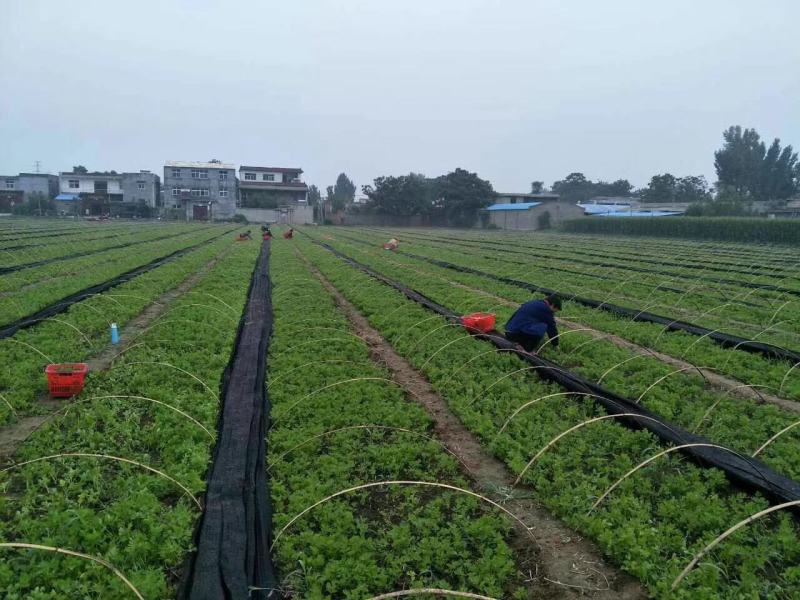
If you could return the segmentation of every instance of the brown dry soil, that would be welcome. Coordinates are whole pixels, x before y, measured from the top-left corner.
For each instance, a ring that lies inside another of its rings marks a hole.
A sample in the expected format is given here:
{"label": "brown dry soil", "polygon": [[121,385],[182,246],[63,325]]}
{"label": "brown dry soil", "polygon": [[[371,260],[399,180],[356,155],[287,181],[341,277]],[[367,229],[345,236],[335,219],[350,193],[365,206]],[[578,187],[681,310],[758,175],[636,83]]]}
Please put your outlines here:
{"label": "brown dry soil", "polygon": [[[394,350],[391,346],[321,273],[298,251],[300,256],[347,316],[355,333],[368,344],[373,359],[387,367],[393,379],[408,392],[409,398],[421,403],[434,422],[436,435],[458,458],[468,470],[466,474],[480,487],[485,495],[501,505],[529,526],[529,531],[524,531],[521,525],[515,524],[516,534],[514,543],[531,598],[573,599],[587,597],[600,600],[647,598],[646,593],[640,582],[606,562],[597,547],[551,514],[534,500],[535,490],[526,486],[511,487],[515,477],[502,462],[489,455],[474,436],[467,430],[425,378]],[[530,548],[530,533],[532,532],[537,548]]]}
{"label": "brown dry soil", "polygon": [[[118,344],[106,346],[101,352],[87,361],[90,373],[108,369],[116,357],[129,348],[138,335],[157,319],[166,312],[171,302],[190,291],[231,249],[225,248],[215,257],[179,284],[164,293],[141,313],[127,324],[121,332]],[[43,394],[35,405],[43,414],[19,418],[17,422],[0,428],[0,463],[9,459],[20,445],[59,410],[69,403],[69,399],[61,400],[50,398],[48,394]]]}
{"label": "brown dry soil", "polygon": [[[703,377],[708,386],[745,399],[763,403],[773,404],[793,413],[800,414],[800,402],[795,401],[757,390],[758,386],[749,386],[740,381],[720,374],[707,368],[701,367],[680,359],[642,346],[613,334],[600,331],[583,324],[561,318],[556,319],[564,329],[571,330],[579,329],[595,338],[603,338],[617,346],[635,353],[649,356],[682,371],[697,373]],[[425,273],[429,276],[435,277],[452,286],[486,297],[497,305],[516,307],[520,304],[486,291],[453,281],[441,276],[430,273]],[[393,263],[396,267],[405,268],[412,268],[401,263]]]}

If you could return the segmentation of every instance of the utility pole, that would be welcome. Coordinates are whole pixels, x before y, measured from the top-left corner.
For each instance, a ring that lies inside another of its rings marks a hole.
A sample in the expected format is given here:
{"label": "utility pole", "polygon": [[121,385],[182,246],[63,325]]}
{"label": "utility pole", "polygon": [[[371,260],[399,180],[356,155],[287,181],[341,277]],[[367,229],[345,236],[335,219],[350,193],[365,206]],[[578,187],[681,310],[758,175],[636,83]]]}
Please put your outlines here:
{"label": "utility pole", "polygon": [[41,161],[37,160],[35,160],[34,163],[35,169],[35,173],[39,174],[40,172]]}

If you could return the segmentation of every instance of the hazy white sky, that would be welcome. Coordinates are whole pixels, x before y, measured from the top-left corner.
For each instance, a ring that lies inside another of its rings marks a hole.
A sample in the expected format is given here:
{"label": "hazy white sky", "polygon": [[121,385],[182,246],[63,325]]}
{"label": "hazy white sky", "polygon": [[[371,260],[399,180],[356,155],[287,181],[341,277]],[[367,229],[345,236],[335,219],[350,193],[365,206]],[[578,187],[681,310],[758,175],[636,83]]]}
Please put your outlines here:
{"label": "hazy white sky", "polygon": [[674,0],[658,3],[635,0],[502,0],[243,1],[193,0],[0,0],[0,175],[32,170],[35,159],[52,173],[81,163],[94,170],[162,170],[164,161],[219,159],[240,164],[303,167],[306,181],[324,188],[343,170],[360,186],[380,175],[421,172],[433,177],[460,166],[479,173],[501,191],[527,191],[531,180],[551,182],[577,170],[594,179],[628,178],[638,187],[656,173],[703,174],[714,181],[713,156],[725,128],[733,124],[755,127],[763,136],[800,146],[800,3],[796,0]]}

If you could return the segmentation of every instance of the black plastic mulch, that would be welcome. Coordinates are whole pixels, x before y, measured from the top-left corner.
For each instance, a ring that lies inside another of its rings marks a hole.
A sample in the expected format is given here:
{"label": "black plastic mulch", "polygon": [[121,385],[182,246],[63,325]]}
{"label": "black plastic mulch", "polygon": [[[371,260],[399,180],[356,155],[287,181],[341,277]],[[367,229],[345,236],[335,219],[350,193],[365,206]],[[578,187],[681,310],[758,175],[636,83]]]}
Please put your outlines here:
{"label": "black plastic mulch", "polygon": [[273,320],[269,266],[270,242],[264,242],[251,280],[247,304],[241,318],[232,355],[221,382],[221,405],[217,441],[208,475],[204,510],[196,535],[197,550],[192,558],[180,596],[194,600],[243,599],[270,600],[281,597],[269,553],[271,542],[271,507],[266,476],[266,445],[265,438],[270,405],[265,384],[267,355]]}

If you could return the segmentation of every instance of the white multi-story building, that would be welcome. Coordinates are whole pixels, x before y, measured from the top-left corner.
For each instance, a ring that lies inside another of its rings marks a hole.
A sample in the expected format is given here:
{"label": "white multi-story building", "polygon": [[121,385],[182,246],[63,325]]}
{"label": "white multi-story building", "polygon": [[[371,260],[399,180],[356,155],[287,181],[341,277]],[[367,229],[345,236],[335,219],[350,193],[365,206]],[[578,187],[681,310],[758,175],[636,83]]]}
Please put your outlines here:
{"label": "white multi-story building", "polygon": [[80,214],[101,214],[122,212],[124,205],[133,206],[145,206],[152,209],[158,207],[160,195],[160,177],[146,170],[135,172],[117,173],[113,171],[107,172],[60,172],[59,177],[59,195],[56,199],[63,203],[73,203]]}

